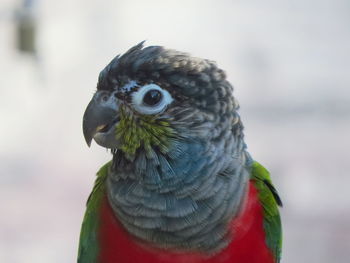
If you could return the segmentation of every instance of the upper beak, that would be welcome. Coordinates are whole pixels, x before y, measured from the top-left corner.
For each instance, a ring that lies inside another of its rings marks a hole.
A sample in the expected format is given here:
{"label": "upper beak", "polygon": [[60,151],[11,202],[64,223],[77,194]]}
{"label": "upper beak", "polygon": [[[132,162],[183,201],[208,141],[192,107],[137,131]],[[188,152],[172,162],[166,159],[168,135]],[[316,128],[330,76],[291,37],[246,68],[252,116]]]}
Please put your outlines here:
{"label": "upper beak", "polygon": [[92,140],[97,133],[115,120],[118,114],[118,106],[115,98],[112,93],[105,91],[98,91],[93,97],[89,103],[85,111],[83,118],[83,132],[87,145],[90,147]]}

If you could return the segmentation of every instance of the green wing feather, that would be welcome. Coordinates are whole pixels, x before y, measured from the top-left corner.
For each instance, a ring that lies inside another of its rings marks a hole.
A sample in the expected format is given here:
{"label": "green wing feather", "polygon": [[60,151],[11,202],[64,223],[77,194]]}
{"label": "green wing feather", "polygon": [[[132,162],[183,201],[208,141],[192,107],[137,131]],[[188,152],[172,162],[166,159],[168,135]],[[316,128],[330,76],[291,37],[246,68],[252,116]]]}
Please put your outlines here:
{"label": "green wing feather", "polygon": [[280,262],[281,255],[282,241],[282,234],[281,221],[278,206],[282,206],[281,200],[276,190],[273,185],[268,171],[261,165],[257,162],[254,162],[252,166],[252,171],[251,178],[254,182],[255,187],[257,188],[258,192],[259,199],[263,207],[264,217],[264,228],[266,235],[266,241],[268,246],[271,250],[274,256],[275,256],[276,262]]}
{"label": "green wing feather", "polygon": [[85,214],[82,225],[80,236],[78,256],[78,263],[96,263],[98,252],[99,246],[97,237],[99,222],[99,210],[102,199],[104,195],[104,188],[105,182],[111,162],[109,162],[102,167],[98,172],[93,189],[89,197],[87,202],[87,206]]}

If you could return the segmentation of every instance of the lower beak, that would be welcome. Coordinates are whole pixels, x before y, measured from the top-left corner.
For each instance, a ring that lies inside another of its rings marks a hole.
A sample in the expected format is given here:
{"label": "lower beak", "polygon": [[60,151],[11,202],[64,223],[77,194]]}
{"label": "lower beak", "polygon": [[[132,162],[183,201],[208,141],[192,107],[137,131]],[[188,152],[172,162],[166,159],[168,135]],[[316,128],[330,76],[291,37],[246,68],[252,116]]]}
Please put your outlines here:
{"label": "lower beak", "polygon": [[105,91],[98,91],[94,96],[88,105],[85,111],[83,118],[83,132],[87,145],[90,147],[92,140],[97,133],[101,131],[109,125],[115,121],[118,115],[118,107],[117,102],[113,95],[109,92]]}

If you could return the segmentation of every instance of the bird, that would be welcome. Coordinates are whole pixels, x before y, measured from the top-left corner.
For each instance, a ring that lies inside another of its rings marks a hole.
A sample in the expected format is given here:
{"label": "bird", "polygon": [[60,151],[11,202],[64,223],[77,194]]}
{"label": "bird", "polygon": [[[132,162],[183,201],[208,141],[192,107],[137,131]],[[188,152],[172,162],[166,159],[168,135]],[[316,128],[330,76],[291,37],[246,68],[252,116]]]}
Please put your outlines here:
{"label": "bird", "polygon": [[279,208],[282,204],[281,199],[271,180],[268,170],[250,156],[244,138],[242,121],[238,112],[239,104],[233,94],[233,87],[227,79],[226,73],[212,60],[193,57],[187,53],[159,46],[144,46],[144,41],[115,57],[99,74],[97,88],[84,113],[82,129],[86,143],[90,146],[93,140],[100,146],[110,150],[112,159],[97,172],[93,189],[88,199],[80,235],[78,254],[78,263],[260,263],[277,263],[281,261],[282,231]]}

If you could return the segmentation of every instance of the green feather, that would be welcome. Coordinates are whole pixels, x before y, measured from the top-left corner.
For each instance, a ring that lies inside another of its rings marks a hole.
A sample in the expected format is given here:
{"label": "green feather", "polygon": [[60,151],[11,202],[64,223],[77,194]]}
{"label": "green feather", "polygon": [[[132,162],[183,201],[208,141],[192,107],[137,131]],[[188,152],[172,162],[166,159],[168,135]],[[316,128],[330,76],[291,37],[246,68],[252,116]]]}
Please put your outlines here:
{"label": "green feather", "polygon": [[276,262],[280,262],[282,245],[282,230],[280,216],[278,206],[282,206],[281,200],[276,190],[273,185],[268,171],[261,165],[257,162],[254,162],[252,166],[251,177],[258,192],[259,199],[263,208],[264,218],[264,228],[266,235],[266,242],[268,246],[271,250],[275,258]]}
{"label": "green feather", "polygon": [[111,162],[108,162],[98,171],[93,190],[90,195],[87,202],[87,206],[85,214],[82,225],[80,236],[78,256],[78,263],[96,263],[97,259],[99,247],[97,236],[99,224],[99,211],[104,194],[105,179],[106,179]]}
{"label": "green feather", "polygon": [[162,153],[166,153],[168,151],[171,140],[174,136],[174,132],[167,120],[163,119],[158,119],[151,115],[138,115],[137,117],[127,112],[127,110],[122,107],[120,109],[120,120],[116,128],[116,137],[121,143],[120,148],[129,159],[132,160],[137,150],[141,147],[144,149],[147,155],[151,154],[156,146]]}

